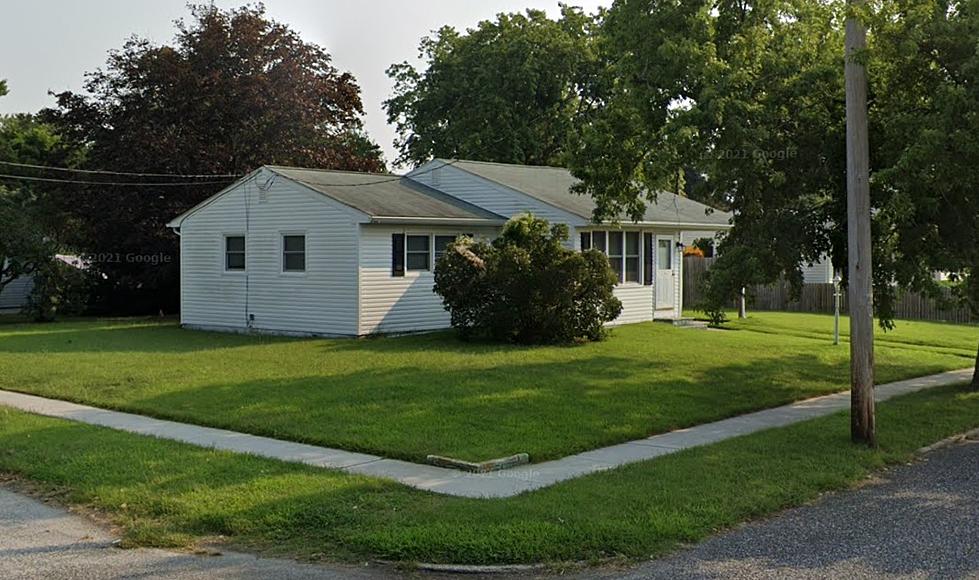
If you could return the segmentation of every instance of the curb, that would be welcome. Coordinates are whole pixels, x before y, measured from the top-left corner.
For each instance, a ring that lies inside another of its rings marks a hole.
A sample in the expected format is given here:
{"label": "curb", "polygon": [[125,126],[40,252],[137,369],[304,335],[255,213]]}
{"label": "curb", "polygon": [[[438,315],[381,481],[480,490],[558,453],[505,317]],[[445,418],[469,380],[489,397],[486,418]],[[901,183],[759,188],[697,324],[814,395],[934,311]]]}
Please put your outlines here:
{"label": "curb", "polygon": [[532,564],[522,565],[518,564],[508,565],[463,565],[443,564],[419,563],[414,566],[417,570],[427,572],[464,575],[474,575],[497,574],[507,575],[524,574],[532,572],[542,572],[550,567],[546,564]]}
{"label": "curb", "polygon": [[926,454],[941,449],[969,440],[979,439],[979,428],[954,435],[927,446],[918,449],[916,454]]}
{"label": "curb", "polygon": [[426,459],[428,463],[440,467],[460,470],[465,472],[482,474],[509,469],[529,463],[529,455],[526,453],[519,453],[511,456],[485,461],[478,463],[466,461],[444,456],[436,455],[428,455]]}

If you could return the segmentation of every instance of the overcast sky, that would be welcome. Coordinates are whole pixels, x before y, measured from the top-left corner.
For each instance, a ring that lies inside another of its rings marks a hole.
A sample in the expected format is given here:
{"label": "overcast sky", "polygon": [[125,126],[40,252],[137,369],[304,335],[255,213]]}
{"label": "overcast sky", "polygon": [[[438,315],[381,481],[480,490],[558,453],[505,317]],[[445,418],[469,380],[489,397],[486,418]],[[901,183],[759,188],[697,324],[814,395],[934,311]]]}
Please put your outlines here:
{"label": "overcast sky", "polygon": [[[133,33],[159,43],[173,40],[173,20],[188,15],[185,0],[93,0],[79,1],[31,0],[3,3],[3,30],[0,34],[0,78],[7,78],[10,94],[0,99],[0,113],[32,112],[54,103],[47,91],[82,90],[83,73],[104,65],[107,50],[120,47]],[[305,40],[324,46],[333,56],[336,67],[353,73],[361,86],[366,115],[365,124],[370,136],[382,146],[389,163],[396,155],[393,148],[394,130],[387,123],[380,103],[390,95],[391,84],[384,72],[390,64],[407,60],[416,62],[419,39],[446,23],[462,30],[501,12],[520,11],[529,7],[545,9],[552,18],[558,14],[558,0],[268,0],[264,3],[271,17],[297,30]],[[600,6],[608,6],[612,0],[569,0],[565,2],[593,12]],[[219,0],[214,3],[225,9],[244,3]]]}

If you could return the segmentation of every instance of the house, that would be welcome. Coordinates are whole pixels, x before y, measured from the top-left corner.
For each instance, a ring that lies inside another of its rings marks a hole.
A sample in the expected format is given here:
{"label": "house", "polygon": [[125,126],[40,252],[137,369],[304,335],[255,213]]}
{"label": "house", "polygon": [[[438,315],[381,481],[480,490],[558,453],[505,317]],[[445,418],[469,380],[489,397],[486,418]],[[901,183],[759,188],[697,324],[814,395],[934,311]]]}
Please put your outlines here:
{"label": "house", "polygon": [[831,260],[828,256],[825,256],[815,263],[802,265],[803,283],[808,284],[832,284],[835,272]]}
{"label": "house", "polygon": [[595,248],[607,254],[621,281],[614,291],[624,305],[617,323],[679,318],[682,310],[681,244],[728,229],[731,215],[666,192],[647,208],[643,221],[618,225],[592,223],[593,201],[569,191],[575,180],[565,169],[436,159],[403,176],[267,166],[258,169],[168,223],[180,237],[181,275],[181,324],[191,328],[307,335],[347,336],[432,330],[449,327],[449,316],[434,291],[434,265],[450,241],[463,234],[492,240],[509,217],[527,212],[570,227],[574,249]]}
{"label": "house", "polygon": [[28,276],[23,276],[14,279],[7,283],[0,292],[0,314],[13,313],[19,313],[27,303],[30,294],[33,288],[33,278]]}
{"label": "house", "polygon": [[[26,275],[11,280],[0,292],[0,314],[14,314],[19,313],[27,306],[29,298],[35,286],[35,275]],[[56,254],[54,258],[78,269],[84,269],[88,267],[88,263],[79,256],[72,255]]]}

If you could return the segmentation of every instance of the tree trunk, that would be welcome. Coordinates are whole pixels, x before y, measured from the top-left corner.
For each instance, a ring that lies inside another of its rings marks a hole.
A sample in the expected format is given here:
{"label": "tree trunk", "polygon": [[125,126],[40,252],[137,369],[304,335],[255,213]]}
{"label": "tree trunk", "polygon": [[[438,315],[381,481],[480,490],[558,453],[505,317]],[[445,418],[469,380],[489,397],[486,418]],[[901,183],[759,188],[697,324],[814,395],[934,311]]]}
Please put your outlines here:
{"label": "tree trunk", "polygon": [[866,29],[858,12],[864,6],[864,0],[847,0],[852,12],[847,18],[845,40],[845,68],[847,151],[848,266],[849,272],[851,383],[851,437],[854,441],[872,446],[876,445],[874,397],[874,362],[871,227],[869,184],[869,146],[867,112],[867,76],[863,60],[866,47]]}
{"label": "tree trunk", "polygon": [[739,307],[739,311],[738,315],[739,319],[747,319],[746,304],[746,291],[745,287],[742,287],[740,292]]}
{"label": "tree trunk", "polygon": [[977,353],[974,374],[972,380],[971,386],[973,390],[979,391],[979,349],[977,349]]}

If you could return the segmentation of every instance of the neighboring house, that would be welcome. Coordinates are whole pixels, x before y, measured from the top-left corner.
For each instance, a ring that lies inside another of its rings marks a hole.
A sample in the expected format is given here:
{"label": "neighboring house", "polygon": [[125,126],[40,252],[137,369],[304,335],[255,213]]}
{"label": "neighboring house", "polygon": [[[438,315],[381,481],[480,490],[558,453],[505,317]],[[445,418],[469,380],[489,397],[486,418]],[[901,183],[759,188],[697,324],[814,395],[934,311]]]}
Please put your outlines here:
{"label": "neighboring house", "polygon": [[833,284],[834,270],[830,257],[824,257],[818,262],[811,264],[802,266],[803,280],[804,284]]}
{"label": "neighboring house", "polygon": [[[0,314],[6,314],[19,313],[27,305],[28,299],[34,287],[34,280],[33,276],[23,276],[15,279],[6,285],[0,293]],[[89,265],[81,258],[77,256],[57,254],[55,258],[75,268],[84,269]]]}
{"label": "neighboring house", "polygon": [[682,316],[681,242],[727,230],[731,215],[665,192],[648,209],[641,223],[592,224],[593,200],[569,192],[576,180],[564,169],[436,159],[404,176],[315,170],[270,166],[262,167],[173,220],[169,225],[181,236],[181,324],[192,328],[296,334],[351,336],[431,330],[449,327],[449,316],[433,291],[435,262],[449,243],[462,234],[492,239],[510,217],[527,212],[570,227],[574,249],[593,247],[607,254],[621,280],[614,293],[624,302],[620,323]]}
{"label": "neighboring house", "polygon": [[15,279],[4,286],[0,293],[0,314],[15,313],[19,313],[26,304],[29,296],[33,288],[33,279],[28,276],[23,276]]}

